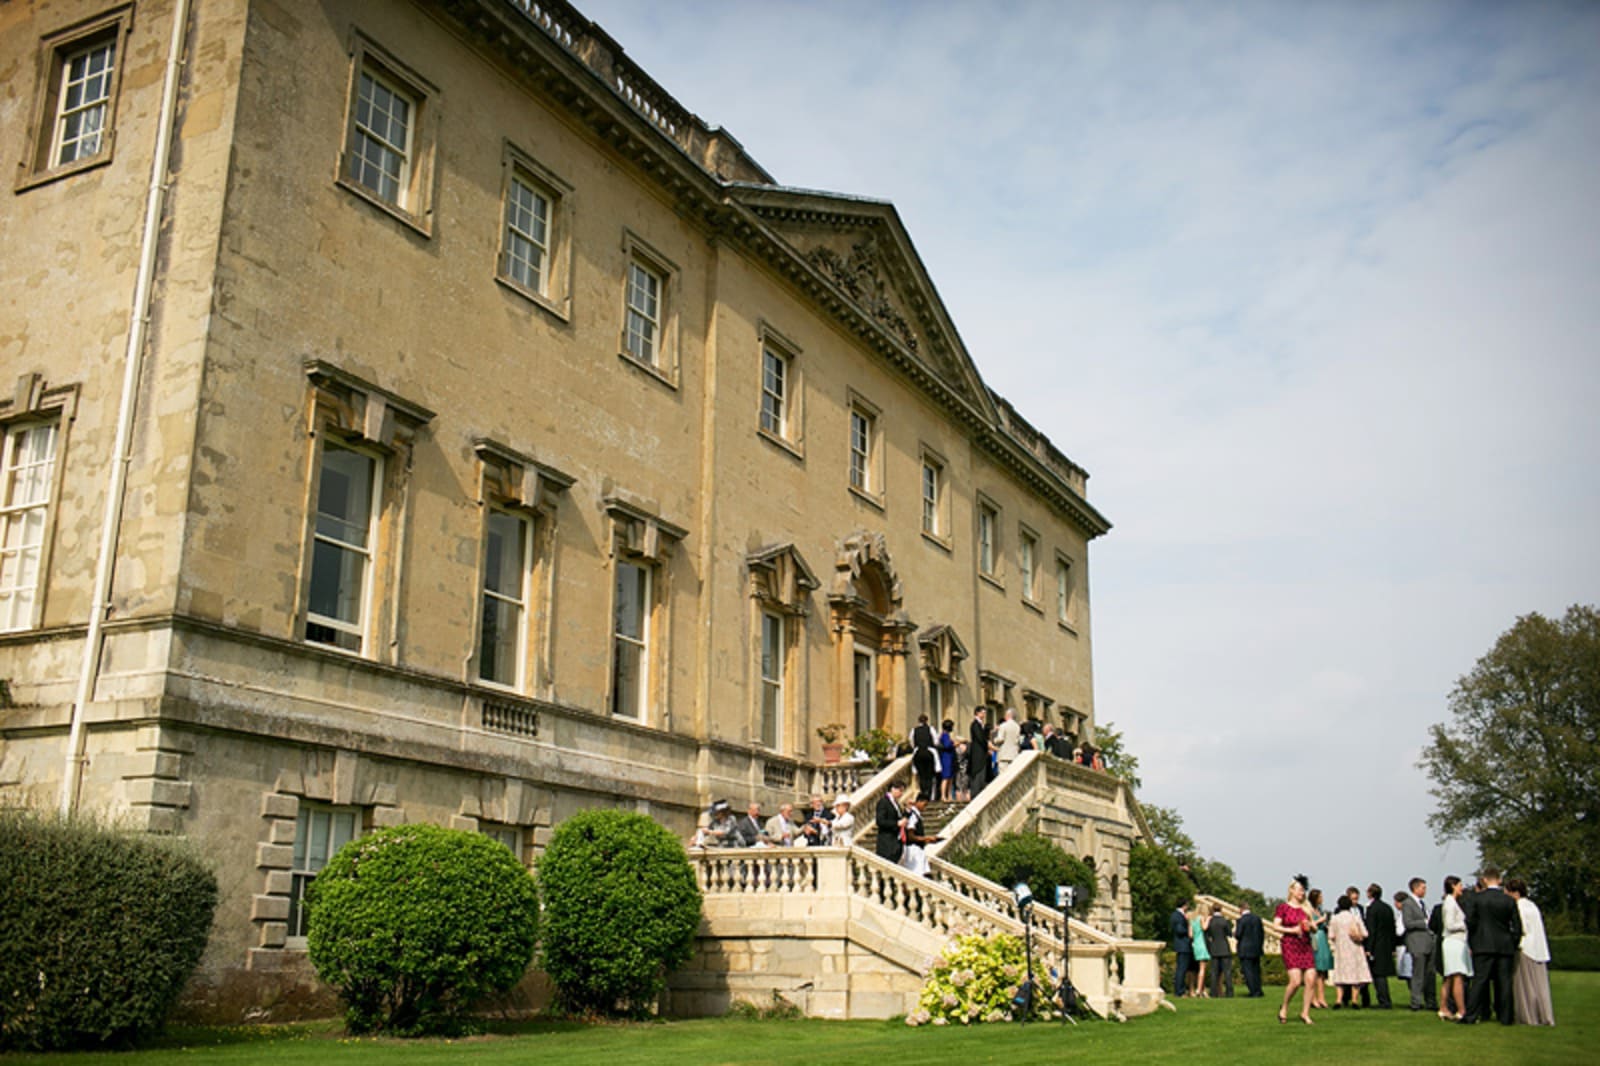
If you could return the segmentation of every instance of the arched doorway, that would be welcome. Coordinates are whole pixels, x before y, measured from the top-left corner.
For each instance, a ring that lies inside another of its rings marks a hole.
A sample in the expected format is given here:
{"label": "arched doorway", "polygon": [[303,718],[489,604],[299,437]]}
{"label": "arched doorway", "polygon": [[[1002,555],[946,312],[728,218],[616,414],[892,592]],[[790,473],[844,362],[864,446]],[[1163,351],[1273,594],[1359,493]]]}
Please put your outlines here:
{"label": "arched doorway", "polygon": [[904,734],[909,727],[907,648],[914,625],[906,618],[901,603],[901,590],[882,534],[859,533],[842,542],[836,560],[834,584],[829,599],[836,654],[836,720],[846,723],[857,734],[877,727]]}

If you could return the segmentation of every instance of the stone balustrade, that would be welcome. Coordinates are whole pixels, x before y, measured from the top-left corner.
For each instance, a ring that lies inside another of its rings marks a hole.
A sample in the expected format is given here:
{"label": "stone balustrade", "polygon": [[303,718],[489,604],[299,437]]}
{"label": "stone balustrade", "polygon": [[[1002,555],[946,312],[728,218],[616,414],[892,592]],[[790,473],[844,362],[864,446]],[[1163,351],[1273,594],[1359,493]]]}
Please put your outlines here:
{"label": "stone balustrade", "polygon": [[[860,847],[791,849],[773,848],[693,850],[690,854],[706,902],[699,966],[675,980],[675,1002],[686,1010],[708,1010],[739,995],[763,999],[775,993],[785,995],[813,1014],[828,1017],[888,1016],[910,1010],[933,958],[955,937],[967,933],[1025,935],[1014,899],[1005,888],[937,859],[929,877],[920,877]],[[1110,1018],[1150,1012],[1160,1003],[1159,944],[1120,940],[1037,903],[1031,910],[1034,959],[1039,971],[1059,973],[1065,960],[1075,988],[1093,1010]]]}

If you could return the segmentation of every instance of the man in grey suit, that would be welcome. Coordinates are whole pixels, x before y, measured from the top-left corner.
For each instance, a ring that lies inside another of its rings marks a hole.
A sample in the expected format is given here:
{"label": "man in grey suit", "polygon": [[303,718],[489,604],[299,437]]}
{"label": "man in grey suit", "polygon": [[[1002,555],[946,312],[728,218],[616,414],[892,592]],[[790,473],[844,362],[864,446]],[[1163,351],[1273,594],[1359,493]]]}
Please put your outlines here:
{"label": "man in grey suit", "polygon": [[1433,969],[1434,937],[1428,925],[1428,910],[1424,901],[1427,888],[1425,880],[1413,877],[1409,884],[1410,896],[1402,901],[1401,912],[1404,933],[1403,943],[1413,960],[1412,975],[1410,979],[1410,1011],[1437,1011],[1437,1000]]}

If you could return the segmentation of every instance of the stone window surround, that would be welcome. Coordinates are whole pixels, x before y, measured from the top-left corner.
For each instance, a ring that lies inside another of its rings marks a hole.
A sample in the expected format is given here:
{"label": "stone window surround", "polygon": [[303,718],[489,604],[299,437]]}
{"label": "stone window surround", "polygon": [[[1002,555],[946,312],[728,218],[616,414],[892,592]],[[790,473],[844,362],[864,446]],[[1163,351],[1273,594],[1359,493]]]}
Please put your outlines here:
{"label": "stone window surround", "polygon": [[[435,413],[319,359],[311,359],[303,364],[310,383],[306,491],[301,510],[306,517],[292,639],[339,654],[391,664],[398,662],[401,598],[398,594],[403,564],[404,531],[409,515],[408,469],[416,436],[432,419]],[[361,652],[346,651],[335,646],[304,640],[308,615],[319,474],[324,436],[344,446],[383,458],[378,474],[383,483],[381,493],[374,492],[376,516],[369,589],[365,593],[373,604],[388,603],[388,617],[367,610]]]}
{"label": "stone window surround", "polygon": [[[1058,600],[1056,611],[1056,620],[1061,629],[1073,636],[1078,636],[1078,628],[1076,623],[1077,603],[1077,568],[1072,558],[1059,550],[1054,555],[1056,567],[1055,579]],[[1063,606],[1060,602],[1060,584],[1063,567],[1066,575],[1066,602]]]}
{"label": "stone window surround", "polygon": [[[574,187],[511,141],[505,140],[502,155],[503,181],[500,241],[496,258],[496,279],[510,290],[564,322],[570,322],[572,307]],[[510,276],[505,269],[507,224],[505,217],[514,178],[521,178],[550,202],[546,248],[546,263],[541,290],[530,289]]]}
{"label": "stone window surround", "polygon": [[[35,101],[29,132],[28,148],[14,189],[18,192],[108,164],[112,161],[116,131],[116,114],[122,74],[128,53],[127,42],[132,22],[133,4],[124,4],[61,29],[41,39],[37,53]],[[111,41],[115,45],[100,149],[92,155],[61,165],[53,164],[63,67],[67,56],[89,45],[98,39]]]}
{"label": "stone window surround", "polygon": [[249,969],[270,969],[286,954],[304,951],[303,938],[290,938],[287,932],[293,886],[293,856],[299,809],[303,799],[364,810],[357,835],[377,829],[406,823],[404,812],[398,805],[396,784],[366,778],[378,776],[365,771],[374,761],[342,748],[334,752],[317,752],[319,766],[313,771],[282,769],[270,791],[262,792],[261,811],[263,826],[256,850],[256,867],[262,873],[261,891],[253,896],[250,917],[257,934],[257,946],[250,949]]}
{"label": "stone window surround", "polygon": [[[615,619],[616,601],[615,563],[622,560],[647,567],[650,571],[649,640],[646,652],[644,710],[642,716],[609,715],[622,720],[663,729],[670,728],[670,702],[666,688],[671,675],[670,653],[672,556],[675,546],[687,536],[687,530],[661,518],[651,505],[627,496],[616,494],[604,497],[603,505],[612,527],[609,540],[613,574],[607,599],[607,620]],[[615,634],[608,632],[607,675],[604,706],[609,713],[614,704]],[[615,626],[608,621],[608,631]]]}
{"label": "stone window surround", "polygon": [[[336,185],[389,215],[425,237],[433,236],[435,185],[435,159],[439,121],[440,90],[360,30],[352,28],[347,49],[351,59],[341,146],[337,159]],[[398,202],[389,200],[351,177],[352,154],[362,73],[373,73],[410,97],[413,108],[406,185]]]}
{"label": "stone window surround", "polygon": [[[951,493],[949,481],[950,466],[944,455],[924,442],[919,447],[920,454],[918,495],[919,503],[919,526],[924,539],[947,552],[953,552],[951,509]],[[934,529],[928,529],[922,519],[922,511],[926,501],[923,468],[932,466],[937,472]]]}
{"label": "stone window surround", "polygon": [[[764,320],[759,323],[758,340],[761,357],[758,385],[757,430],[760,438],[800,460],[804,461],[804,375],[801,360],[802,348]],[[783,433],[776,433],[763,426],[765,395],[765,361],[769,350],[786,362]]]}
{"label": "stone window surround", "polygon": [[1017,535],[1018,581],[1023,605],[1042,615],[1043,609],[1039,593],[1042,556],[1042,541],[1037,531],[1024,522],[1019,522]]}
{"label": "stone window surround", "polygon": [[783,702],[776,753],[792,752],[803,746],[798,734],[798,710],[803,704],[802,694],[809,690],[809,661],[806,620],[811,612],[811,595],[821,584],[793,543],[783,543],[751,553],[746,560],[749,577],[751,652],[748,665],[749,689],[753,694],[750,730],[751,741],[761,747],[762,693],[761,649],[763,614],[773,614],[783,620],[784,640]]}
{"label": "stone window surround", "polygon": [[[630,228],[624,227],[622,243],[623,263],[620,294],[620,328],[618,338],[618,356],[624,363],[645,373],[676,391],[680,383],[679,306],[681,299],[681,270]],[[627,345],[630,271],[635,262],[660,278],[661,288],[658,298],[657,335],[654,363],[641,360],[630,354]]]}
{"label": "stone window surround", "polygon": [[526,633],[522,646],[521,686],[508,688],[479,677],[481,611],[474,613],[471,660],[465,677],[468,683],[521,694],[541,693],[548,698],[553,697],[552,636],[551,616],[555,600],[555,553],[560,499],[577,479],[523,452],[489,437],[475,437],[471,445],[479,460],[479,504],[482,514],[477,572],[480,591],[486,563],[487,526],[491,510],[511,511],[530,522],[526,615]]}
{"label": "stone window surround", "polygon": [[56,517],[64,483],[67,451],[71,426],[76,417],[80,388],[79,384],[51,385],[42,373],[31,372],[18,375],[12,395],[0,403],[0,435],[8,435],[13,426],[35,423],[55,422],[56,426],[54,465],[46,510],[38,568],[39,579],[28,624],[19,631],[39,628],[47,595]]}
{"label": "stone window surround", "polygon": [[[847,422],[847,485],[851,494],[880,511],[885,509],[885,490],[883,427],[882,410],[852,388],[847,390],[846,402]],[[867,432],[867,452],[865,458],[864,485],[857,487],[852,476],[855,458],[854,439],[854,419],[859,416],[865,419]]]}
{"label": "stone window surround", "polygon": [[[1004,591],[1004,562],[1005,556],[1001,534],[1004,511],[994,499],[980,490],[976,495],[976,506],[974,512],[974,547],[977,573],[980,578],[999,590]],[[985,540],[983,531],[986,515],[988,519],[989,533],[988,544],[991,566],[986,570],[984,561]]]}

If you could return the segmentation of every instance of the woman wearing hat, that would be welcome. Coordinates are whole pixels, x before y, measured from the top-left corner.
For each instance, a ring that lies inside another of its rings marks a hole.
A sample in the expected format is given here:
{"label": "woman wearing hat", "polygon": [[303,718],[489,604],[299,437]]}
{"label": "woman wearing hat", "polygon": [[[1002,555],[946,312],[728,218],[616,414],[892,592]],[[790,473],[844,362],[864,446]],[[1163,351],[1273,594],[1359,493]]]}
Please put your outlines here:
{"label": "woman wearing hat", "polygon": [[851,801],[847,795],[839,794],[834,802],[835,814],[831,824],[832,828],[832,845],[847,848],[853,846],[854,828],[855,819],[851,811]]}
{"label": "woman wearing hat", "polygon": [[1301,1020],[1308,1025],[1313,1024],[1310,1014],[1312,1002],[1312,978],[1315,972],[1315,961],[1311,935],[1317,916],[1307,901],[1308,879],[1298,874],[1287,888],[1287,901],[1278,905],[1271,923],[1272,930],[1281,937],[1281,949],[1288,981],[1278,1016],[1280,1023],[1286,1023],[1288,1006],[1297,989],[1302,990]]}

